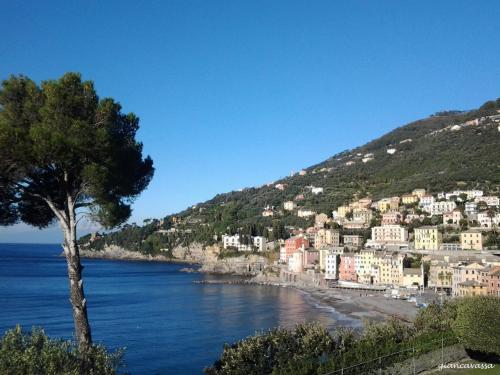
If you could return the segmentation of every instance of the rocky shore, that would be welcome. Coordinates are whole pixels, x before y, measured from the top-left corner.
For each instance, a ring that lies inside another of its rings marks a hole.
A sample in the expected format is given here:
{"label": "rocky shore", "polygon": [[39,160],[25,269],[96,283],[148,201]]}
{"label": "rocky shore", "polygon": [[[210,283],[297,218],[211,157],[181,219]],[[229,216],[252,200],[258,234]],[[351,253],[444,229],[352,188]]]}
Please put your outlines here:
{"label": "rocky shore", "polygon": [[192,264],[197,263],[192,261],[181,259],[177,259],[161,255],[154,256],[150,255],[146,255],[135,251],[130,251],[114,246],[101,251],[88,250],[82,249],[80,251],[80,255],[82,258],[99,259],[119,260],[134,261],[168,262],[169,263],[181,263]]}
{"label": "rocky shore", "polygon": [[200,284],[205,283],[257,284],[278,287],[289,287],[294,288],[306,294],[313,303],[330,307],[348,319],[379,321],[393,316],[407,322],[412,321],[418,312],[417,306],[406,301],[387,298],[378,292],[340,289],[287,282],[282,280],[279,276],[279,272],[273,271],[266,267],[267,259],[258,255],[252,254],[243,256],[218,259],[218,247],[205,248],[203,252],[198,246],[181,248],[175,251],[175,258],[160,255],[156,256],[147,255],[113,246],[111,246],[102,251],[81,250],[81,256],[87,258],[121,260],[181,263],[200,266],[183,268],[182,272],[196,272],[225,275],[234,275],[240,277],[253,277],[228,280],[215,280],[199,281]]}

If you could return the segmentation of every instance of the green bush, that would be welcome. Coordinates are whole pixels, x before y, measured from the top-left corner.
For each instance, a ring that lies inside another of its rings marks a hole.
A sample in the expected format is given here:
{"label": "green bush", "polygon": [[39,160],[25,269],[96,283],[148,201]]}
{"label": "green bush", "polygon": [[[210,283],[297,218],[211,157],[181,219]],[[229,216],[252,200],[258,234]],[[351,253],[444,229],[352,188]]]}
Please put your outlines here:
{"label": "green bush", "polygon": [[18,325],[16,328],[7,331],[1,339],[0,344],[0,375],[58,375],[62,374],[69,375],[107,375],[116,374],[117,368],[122,365],[123,350],[119,350],[110,354],[103,346],[94,345],[86,356],[82,356],[74,342],[54,339],[49,338],[42,329],[33,328],[31,333],[24,332]]}
{"label": "green bush", "polygon": [[452,324],[453,331],[466,349],[479,352],[496,354],[500,356],[500,298],[493,296],[478,296],[474,297],[466,297],[459,300],[457,308],[457,314],[456,318]]}
{"label": "green bush", "polygon": [[317,359],[324,354],[331,352],[334,341],[326,329],[317,324],[299,324],[292,331],[282,328],[276,328],[265,333],[249,337],[230,346],[226,344],[220,359],[212,367],[204,369],[207,375],[220,375],[224,374],[239,375],[254,375],[290,373],[298,364],[311,370],[317,368]]}

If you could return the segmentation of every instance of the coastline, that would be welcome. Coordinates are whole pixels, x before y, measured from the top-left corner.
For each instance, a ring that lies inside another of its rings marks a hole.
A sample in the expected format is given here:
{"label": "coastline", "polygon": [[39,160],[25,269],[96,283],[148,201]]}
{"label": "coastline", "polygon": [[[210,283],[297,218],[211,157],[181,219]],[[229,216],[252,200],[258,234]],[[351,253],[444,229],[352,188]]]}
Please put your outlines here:
{"label": "coastline", "polygon": [[[416,316],[418,309],[415,305],[403,300],[397,300],[384,297],[380,292],[360,291],[314,286],[301,285],[280,280],[278,277],[268,278],[255,277],[251,279],[244,279],[245,275],[235,272],[231,273],[209,272],[188,268],[181,270],[183,272],[199,272],[216,276],[231,275],[241,278],[234,280],[204,280],[197,283],[224,284],[243,284],[266,285],[276,287],[285,287],[294,288],[307,296],[307,300],[321,308],[328,308],[333,309],[349,326],[359,326],[364,320],[373,321],[382,321],[391,317],[395,317],[405,322],[411,322]],[[81,250],[81,258],[123,261],[159,262],[200,266],[203,262],[174,258],[169,258],[161,255],[157,256],[146,255],[136,252],[116,248],[103,251],[97,251]],[[358,325],[352,321],[359,321]]]}
{"label": "coastline", "polygon": [[80,249],[80,257],[84,259],[98,259],[118,261],[131,261],[152,262],[156,262],[177,264],[196,265],[202,264],[193,260],[187,260],[175,258],[171,258],[160,255],[156,256],[149,255],[145,255],[138,252],[131,251],[125,250],[116,250],[98,251]]}
{"label": "coastline", "polygon": [[297,285],[292,283],[277,281],[242,280],[213,280],[196,282],[202,284],[246,284],[263,285],[277,287],[293,288],[307,296],[307,300],[319,308],[328,308],[333,309],[336,314],[349,326],[362,326],[363,320],[372,321],[383,321],[389,318],[394,317],[401,320],[406,323],[412,322],[419,310],[415,305],[403,300],[397,300],[384,297],[381,293],[362,291],[363,292],[323,287],[316,287]]}

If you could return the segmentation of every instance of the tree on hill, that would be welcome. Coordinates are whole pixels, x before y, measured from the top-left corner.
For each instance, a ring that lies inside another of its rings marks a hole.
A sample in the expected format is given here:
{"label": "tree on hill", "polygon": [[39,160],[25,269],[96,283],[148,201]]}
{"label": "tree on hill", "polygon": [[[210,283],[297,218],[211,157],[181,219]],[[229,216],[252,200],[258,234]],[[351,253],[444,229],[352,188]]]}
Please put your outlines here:
{"label": "tree on hill", "polygon": [[25,76],[12,76],[3,82],[0,91],[0,205],[1,209],[0,225],[9,225],[21,221],[36,227],[43,228],[58,220],[64,237],[63,250],[67,261],[71,300],[77,343],[82,352],[86,352],[92,345],[91,332],[87,315],[87,304],[84,292],[77,234],[77,226],[82,210],[106,228],[112,228],[127,220],[131,212],[130,206],[134,198],[146,188],[152,178],[154,170],[151,158],[142,156],[142,144],[136,141],[135,136],[139,126],[139,120],[133,113],[125,114],[121,112],[121,106],[111,98],[99,99],[91,81],[83,81],[78,73],[67,73],[57,80],[44,81],[40,86]]}

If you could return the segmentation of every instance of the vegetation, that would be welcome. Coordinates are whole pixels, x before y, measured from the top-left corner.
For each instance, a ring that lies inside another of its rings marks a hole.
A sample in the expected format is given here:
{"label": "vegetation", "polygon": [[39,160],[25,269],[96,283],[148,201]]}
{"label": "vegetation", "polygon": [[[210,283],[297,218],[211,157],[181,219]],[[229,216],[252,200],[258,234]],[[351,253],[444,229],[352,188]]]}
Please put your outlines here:
{"label": "vegetation", "polygon": [[382,323],[367,323],[362,333],[358,335],[351,330],[340,328],[331,333],[317,324],[300,324],[290,331],[282,328],[278,328],[246,338],[232,345],[226,345],[220,358],[213,366],[205,369],[206,374],[214,375],[231,374],[322,374],[359,364],[363,364],[349,370],[344,370],[344,374],[357,374],[388,367],[410,357],[438,349],[443,345],[462,343],[465,348],[490,353],[498,354],[500,335],[498,331],[498,315],[500,299],[489,295],[488,297],[473,297],[446,302],[442,305],[435,303],[420,311],[413,324],[406,324],[396,319],[392,319]]}
{"label": "vegetation", "polygon": [[475,351],[494,354],[500,357],[500,298],[488,296],[482,296],[478,297],[467,297],[461,300],[457,307],[456,318],[452,323],[452,327],[460,342],[468,349]]}
{"label": "vegetation", "polygon": [[139,120],[133,113],[123,114],[120,105],[111,98],[99,99],[91,81],[82,81],[79,74],[67,73],[57,80],[44,81],[40,86],[25,76],[12,76],[3,82],[0,91],[0,206],[2,210],[0,225],[10,225],[20,221],[43,229],[58,220],[64,236],[63,248],[67,263],[76,339],[81,351],[90,349],[92,341],[83,286],[82,273],[77,236],[78,215],[85,214],[88,219],[96,221],[109,229],[129,219],[131,211],[130,207],[132,200],[146,188],[153,175],[152,159],[142,157],[142,144],[134,139],[139,126]]}
{"label": "vegetation", "polygon": [[123,351],[119,350],[113,353],[108,352],[103,346],[91,345],[88,349],[86,356],[82,356],[77,345],[71,341],[56,340],[48,338],[42,329],[33,328],[30,334],[23,331],[18,325],[15,329],[7,331],[0,341],[0,373],[4,375],[58,375],[62,374],[69,375],[110,375],[115,374],[117,369],[122,366],[122,359]]}
{"label": "vegetation", "polygon": [[[284,190],[279,190],[272,184],[225,193],[157,222],[158,228],[166,228],[174,225],[178,232],[174,234],[164,234],[162,240],[172,246],[196,241],[209,244],[225,233],[247,233],[251,231],[271,239],[284,239],[288,234],[287,227],[307,227],[313,221],[297,217],[295,213],[283,210],[283,202],[294,200],[299,208],[308,208],[331,215],[333,209],[354,199],[370,195],[375,199],[409,192],[418,187],[433,192],[447,191],[459,188],[482,188],[488,193],[499,194],[500,172],[497,155],[499,140],[497,126],[489,120],[478,126],[467,126],[458,131],[442,130],[447,127],[480,117],[496,114],[500,107],[500,100],[485,103],[479,110],[442,112],[437,115],[402,126],[363,146],[334,155],[330,159],[306,169],[307,174],[288,177],[275,182],[286,185]],[[134,229],[136,236],[130,236],[130,227],[122,231],[106,235],[101,244],[118,244],[130,250],[144,251],[142,243],[157,229],[148,223],[144,231]],[[262,218],[262,209],[268,206],[275,207],[275,216]],[[442,217],[437,216],[417,225],[441,224]],[[322,194],[315,195],[309,190],[311,185],[325,188]],[[364,164],[361,160],[366,153],[373,153],[374,159]],[[389,146],[398,150],[392,156],[386,152]]]}

